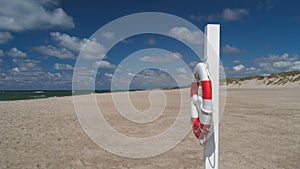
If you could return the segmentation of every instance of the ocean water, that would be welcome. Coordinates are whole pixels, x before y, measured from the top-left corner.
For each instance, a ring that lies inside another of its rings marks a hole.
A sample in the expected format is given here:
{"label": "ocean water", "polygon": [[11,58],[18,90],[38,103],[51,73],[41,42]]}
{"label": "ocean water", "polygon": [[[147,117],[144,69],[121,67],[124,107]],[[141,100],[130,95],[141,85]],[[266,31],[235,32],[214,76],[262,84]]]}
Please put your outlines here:
{"label": "ocean water", "polygon": [[33,99],[44,98],[55,97],[70,96],[72,95],[72,91],[70,90],[19,90],[13,91],[9,90],[11,91],[0,91],[0,101],[15,100],[20,100]]}
{"label": "ocean water", "polygon": [[95,92],[87,91],[73,91],[72,93],[72,90],[6,90],[4,91],[0,91],[0,101],[19,100],[35,99],[46,98],[55,97],[72,96],[72,94],[78,95],[94,93],[102,93],[111,92],[107,90],[96,90]]}
{"label": "ocean water", "polygon": [[[59,97],[77,95],[84,95],[94,93],[106,93],[115,92],[134,91],[143,91],[147,89],[131,89],[129,90],[118,90],[114,91],[106,90],[94,90],[96,91],[88,90],[78,90],[74,91],[70,90],[3,90],[1,91],[0,89],[0,101],[19,100],[38,99],[42,98]],[[178,89],[180,87],[173,87],[169,88],[162,88],[162,90],[174,89]]]}

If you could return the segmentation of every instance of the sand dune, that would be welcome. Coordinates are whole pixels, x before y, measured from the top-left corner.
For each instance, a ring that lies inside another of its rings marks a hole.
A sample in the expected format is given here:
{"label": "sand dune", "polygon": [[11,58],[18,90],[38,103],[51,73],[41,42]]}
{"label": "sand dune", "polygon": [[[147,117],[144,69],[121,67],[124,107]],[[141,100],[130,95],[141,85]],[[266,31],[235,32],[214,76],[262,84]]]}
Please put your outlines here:
{"label": "sand dune", "polygon": [[286,87],[299,86],[300,84],[300,71],[293,71],[289,72],[283,72],[270,75],[266,76],[258,76],[238,77],[230,78],[226,79],[227,87],[232,88],[253,88],[262,87],[266,88],[273,87],[278,88]]}
{"label": "sand dune", "polygon": [[[16,101],[6,101],[0,102],[0,125],[1,129],[0,144],[0,168],[102,168],[134,168],[138,169],[163,168],[202,168],[202,149],[191,132],[174,148],[158,156],[142,159],[134,159],[117,156],[101,149],[85,134],[76,117],[71,97]],[[300,168],[300,86],[277,88],[228,89],[225,110],[220,125],[220,168],[260,168],[282,169],[287,168]],[[138,125],[129,121],[118,115],[112,103],[110,94],[97,94],[97,103],[103,109],[105,117],[115,129],[131,136],[140,137],[145,137],[158,134],[170,126],[178,114],[177,110],[180,102],[179,90],[166,90],[167,106],[161,117],[152,123]],[[150,106],[148,99],[149,91],[129,93],[131,100],[138,110],[146,111]],[[185,98],[189,99],[188,89],[182,89],[186,93]],[[189,116],[189,111],[187,107],[186,112]]]}

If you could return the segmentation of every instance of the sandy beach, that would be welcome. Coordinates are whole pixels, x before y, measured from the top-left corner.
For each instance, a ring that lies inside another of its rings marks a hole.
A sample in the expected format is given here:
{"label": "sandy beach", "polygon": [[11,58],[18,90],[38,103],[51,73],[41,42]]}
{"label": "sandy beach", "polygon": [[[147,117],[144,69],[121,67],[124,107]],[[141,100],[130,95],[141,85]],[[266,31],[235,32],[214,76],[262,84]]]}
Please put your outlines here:
{"label": "sandy beach", "polygon": [[[85,133],[81,127],[74,110],[72,97],[58,97],[54,98],[14,101],[6,101],[0,102],[0,168],[26,168],[30,169],[37,168],[100,168],[104,169],[117,168],[147,169],[154,168],[174,168],[187,169],[202,168],[202,149],[191,131],[176,147],[160,155],[149,158],[136,159],[120,157],[102,149],[93,142]],[[277,88],[228,88],[227,93],[226,105],[220,124],[220,142],[219,167],[225,169],[231,168],[268,169],[296,169],[300,167],[300,86]],[[155,135],[163,131],[171,125],[178,114],[177,110],[180,104],[180,90],[165,90],[167,105],[164,114],[152,123],[138,125],[127,120],[118,114],[112,103],[110,94],[97,94],[97,101],[102,110],[107,121],[117,130],[131,136],[141,137]],[[151,106],[148,100],[149,91],[130,93],[131,102],[140,110],[145,111]],[[189,89],[182,89],[186,94],[187,104],[189,101]],[[190,113],[187,108],[186,113]]]}

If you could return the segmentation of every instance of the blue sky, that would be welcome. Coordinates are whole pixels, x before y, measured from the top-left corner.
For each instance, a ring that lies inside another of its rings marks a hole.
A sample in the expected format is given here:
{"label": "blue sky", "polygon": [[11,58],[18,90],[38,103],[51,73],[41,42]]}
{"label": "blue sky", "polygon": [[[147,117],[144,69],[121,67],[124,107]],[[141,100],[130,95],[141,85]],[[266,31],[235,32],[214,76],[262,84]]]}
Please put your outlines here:
{"label": "blue sky", "polygon": [[[130,14],[142,12],[162,12],[172,14],[187,20],[203,31],[206,23],[221,23],[221,58],[227,77],[254,75],[264,75],[283,71],[300,70],[299,46],[300,32],[300,14],[299,10],[300,2],[296,1],[264,0],[196,1],[187,0],[183,1],[171,0],[157,1],[133,0],[85,1],[81,0],[71,1],[42,0],[38,1],[32,0],[0,0],[0,90],[31,89],[71,89],[73,71],[76,60],[85,43],[92,46],[88,54],[91,55],[101,51],[101,42],[88,38],[103,26],[116,19]],[[96,89],[109,89],[114,73],[118,68],[120,62],[129,55],[140,50],[150,48],[166,49],[159,56],[147,56],[142,51],[137,59],[145,63],[173,62],[175,58],[183,60],[189,67],[174,67],[179,79],[188,83],[188,68],[192,69],[195,62],[199,61],[196,55],[183,44],[169,37],[155,34],[145,34],[131,37],[119,43],[103,56],[103,61],[97,64],[98,68],[96,83]],[[134,75],[128,67],[126,74],[133,76],[131,87],[136,88],[142,88],[169,87],[176,86],[176,78],[162,70],[152,69],[141,71]],[[184,36],[178,33],[178,29],[174,33],[177,37],[196,44],[197,40],[191,30],[185,30]],[[107,39],[114,38],[115,32],[108,32],[102,36]],[[153,82],[141,85],[146,80]],[[167,67],[175,63],[170,63]]]}

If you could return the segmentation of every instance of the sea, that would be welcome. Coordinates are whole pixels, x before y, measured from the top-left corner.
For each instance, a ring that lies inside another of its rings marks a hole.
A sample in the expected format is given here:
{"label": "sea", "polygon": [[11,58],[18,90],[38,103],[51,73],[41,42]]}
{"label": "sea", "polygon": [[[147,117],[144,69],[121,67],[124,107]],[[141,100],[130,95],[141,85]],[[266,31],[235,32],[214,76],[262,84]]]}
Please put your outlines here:
{"label": "sea", "polygon": [[[139,91],[150,90],[148,89],[130,89],[128,90],[118,90],[114,91],[108,90],[94,90],[96,91],[88,90],[75,90],[77,91],[69,90],[0,90],[0,101],[23,100],[34,99],[48,98],[55,97],[59,97],[77,95],[82,95],[94,93],[106,93],[115,92],[134,91]],[[173,89],[177,89],[180,87],[171,87],[167,88],[159,88],[165,90]],[[153,89],[158,89],[156,88],[150,88]]]}
{"label": "sea", "polygon": [[[92,92],[88,91],[85,91],[75,92],[71,90],[2,90],[4,91],[0,91],[0,101],[19,100],[36,99],[45,98],[56,97],[71,96],[74,94],[89,94]],[[103,93],[109,92],[111,91],[105,90],[97,90],[92,93]]]}

